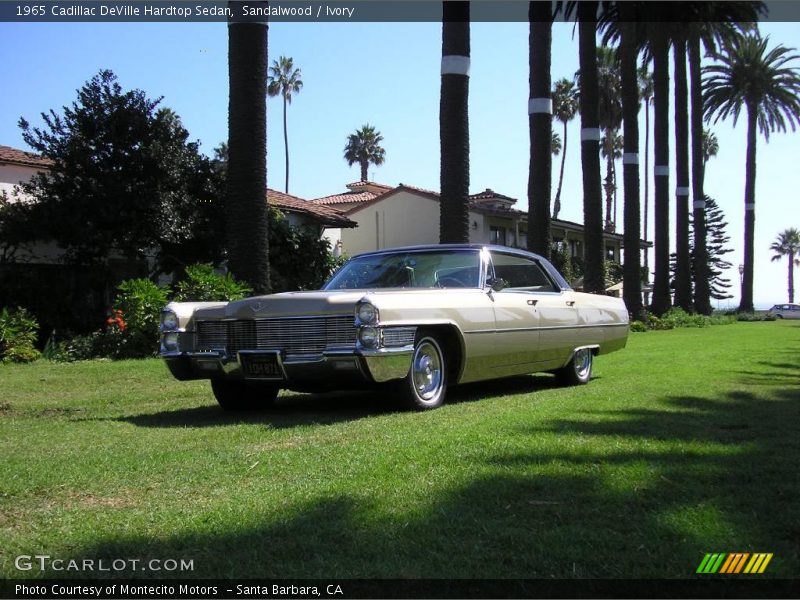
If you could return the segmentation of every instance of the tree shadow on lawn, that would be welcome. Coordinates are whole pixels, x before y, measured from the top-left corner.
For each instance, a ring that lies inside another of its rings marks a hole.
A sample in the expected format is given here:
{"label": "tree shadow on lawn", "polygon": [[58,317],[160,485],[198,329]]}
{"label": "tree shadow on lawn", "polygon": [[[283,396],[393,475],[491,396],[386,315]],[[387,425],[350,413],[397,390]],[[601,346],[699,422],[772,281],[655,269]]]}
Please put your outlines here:
{"label": "tree shadow on lawn", "polygon": [[[250,578],[324,577],[329,578],[623,578],[628,577],[691,578],[706,552],[774,552],[767,576],[795,577],[800,570],[800,521],[798,463],[800,456],[800,391],[796,388],[765,390],[761,396],[736,391],[713,399],[688,396],[653,398],[652,409],[586,412],[581,416],[525,425],[475,460],[473,479],[444,491],[433,491],[420,498],[408,498],[409,490],[386,490],[370,496],[358,488],[347,494],[318,492],[283,509],[264,508],[262,513],[233,504],[193,519],[216,524],[165,535],[159,539],[113,536],[81,549],[79,555],[92,558],[143,557],[181,557],[194,559],[195,571],[171,576]],[[419,466],[421,485],[433,464]],[[129,573],[133,577],[165,576],[161,573]]]}
{"label": "tree shadow on lawn", "polygon": [[[261,411],[225,412],[215,403],[204,406],[156,412],[110,419],[145,427],[159,428],[180,427],[212,427],[236,425],[244,423],[267,424],[278,429],[309,425],[332,424],[398,412],[403,410],[398,401],[392,397],[396,388],[384,387],[366,391],[342,391],[312,394],[281,394],[274,407]],[[554,377],[535,375],[508,378],[456,386],[448,391],[447,404],[470,402],[555,388],[559,386]]]}
{"label": "tree shadow on lawn", "polygon": [[741,378],[741,382],[750,385],[800,385],[800,364],[796,363],[765,361],[759,361],[757,364],[768,367],[771,371],[740,371]]}

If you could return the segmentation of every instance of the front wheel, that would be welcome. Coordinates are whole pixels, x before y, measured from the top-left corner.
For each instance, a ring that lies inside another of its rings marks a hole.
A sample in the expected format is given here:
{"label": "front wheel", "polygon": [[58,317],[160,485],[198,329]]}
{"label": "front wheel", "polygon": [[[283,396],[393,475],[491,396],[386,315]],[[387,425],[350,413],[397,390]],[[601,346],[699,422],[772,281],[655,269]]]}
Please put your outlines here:
{"label": "front wheel", "polygon": [[270,383],[239,381],[232,381],[221,379],[211,379],[211,385],[212,391],[220,406],[227,411],[259,410],[271,407],[277,398],[280,388]]}
{"label": "front wheel", "polygon": [[592,350],[587,348],[575,350],[568,364],[555,372],[557,379],[562,383],[568,385],[582,385],[587,383],[591,377],[593,358]]}
{"label": "front wheel", "polygon": [[403,384],[402,397],[403,403],[409,408],[417,410],[427,410],[437,408],[443,404],[445,398],[447,383],[447,377],[445,357],[441,344],[433,335],[421,334],[415,345],[410,369]]}

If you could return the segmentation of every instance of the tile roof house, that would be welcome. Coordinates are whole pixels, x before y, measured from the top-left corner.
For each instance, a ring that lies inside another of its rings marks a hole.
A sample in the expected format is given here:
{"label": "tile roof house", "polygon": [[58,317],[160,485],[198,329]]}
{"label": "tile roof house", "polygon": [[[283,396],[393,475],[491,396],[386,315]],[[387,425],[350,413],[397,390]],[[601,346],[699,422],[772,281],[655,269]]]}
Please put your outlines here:
{"label": "tile roof house", "polygon": [[327,205],[315,203],[301,198],[268,188],[267,193],[268,204],[282,211],[293,225],[302,225],[315,227],[319,229],[321,234],[323,228],[331,227],[340,228],[354,228],[358,224],[345,216],[341,210]]}
{"label": "tile roof house", "polygon": [[13,196],[14,188],[20,184],[29,181],[36,173],[50,168],[52,161],[36,154],[13,148],[8,146],[0,145],[0,193],[5,192],[9,197]]}
{"label": "tile roof house", "polygon": [[[347,231],[333,228],[327,230],[325,235],[347,255],[396,246],[437,243],[439,238],[439,196],[437,192],[401,183],[394,187],[371,182],[346,185],[349,191],[312,200],[316,204],[328,205],[334,204],[349,218],[357,223],[358,227]],[[513,208],[518,200],[489,189],[469,196],[470,242],[498,244],[525,248],[527,244],[527,212]],[[583,225],[563,220],[553,220],[551,226],[553,241],[565,243],[572,256],[583,256]],[[621,261],[622,234],[604,233],[607,259]]]}

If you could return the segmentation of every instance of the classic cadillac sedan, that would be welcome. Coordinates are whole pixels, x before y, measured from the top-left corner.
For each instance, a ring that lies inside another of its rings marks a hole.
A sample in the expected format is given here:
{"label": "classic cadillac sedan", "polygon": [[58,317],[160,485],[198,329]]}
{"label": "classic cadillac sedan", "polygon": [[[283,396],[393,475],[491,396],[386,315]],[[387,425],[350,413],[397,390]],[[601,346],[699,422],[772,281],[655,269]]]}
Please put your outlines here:
{"label": "classic cadillac sedan", "polygon": [[397,393],[408,407],[424,411],[442,405],[449,385],[537,372],[552,372],[566,384],[586,384],[591,377],[593,357],[624,348],[628,333],[628,314],[621,299],[575,292],[548,261],[532,253],[499,246],[465,245],[429,245],[382,250],[354,256],[318,291],[291,292],[255,297],[233,302],[171,303],[161,311],[161,353],[173,375],[179,380],[210,379],[213,394],[224,409],[235,410],[268,407],[282,389],[309,391],[385,386]]}

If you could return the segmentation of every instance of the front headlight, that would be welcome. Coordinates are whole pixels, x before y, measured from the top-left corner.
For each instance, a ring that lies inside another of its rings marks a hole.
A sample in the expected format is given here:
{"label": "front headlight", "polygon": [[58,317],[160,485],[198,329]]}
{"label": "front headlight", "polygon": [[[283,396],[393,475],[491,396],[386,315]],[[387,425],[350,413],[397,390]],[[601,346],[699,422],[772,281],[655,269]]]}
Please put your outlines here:
{"label": "front headlight", "polygon": [[171,331],[179,329],[179,320],[177,315],[174,311],[166,310],[161,313],[161,327],[162,331]]}
{"label": "front headlight", "polygon": [[179,334],[176,332],[169,333],[165,333],[162,337],[162,347],[164,351],[171,352],[175,352],[179,350]]}
{"label": "front headlight", "polygon": [[379,313],[377,308],[369,302],[363,302],[358,304],[356,313],[358,321],[362,324],[369,325],[376,325],[379,319]]}
{"label": "front headlight", "polygon": [[359,341],[363,347],[374,348],[379,345],[380,335],[379,329],[375,327],[362,327],[359,331]]}

